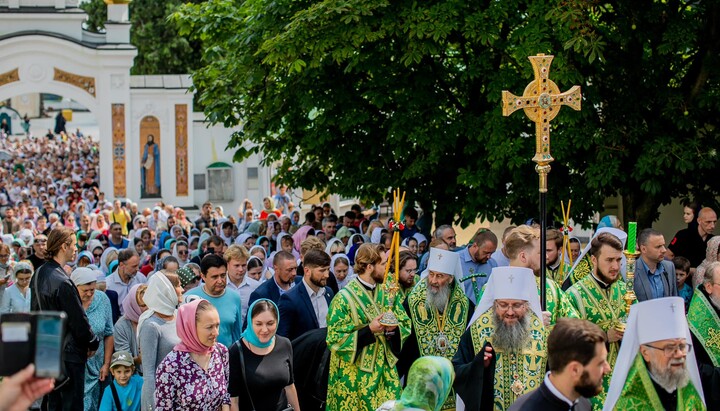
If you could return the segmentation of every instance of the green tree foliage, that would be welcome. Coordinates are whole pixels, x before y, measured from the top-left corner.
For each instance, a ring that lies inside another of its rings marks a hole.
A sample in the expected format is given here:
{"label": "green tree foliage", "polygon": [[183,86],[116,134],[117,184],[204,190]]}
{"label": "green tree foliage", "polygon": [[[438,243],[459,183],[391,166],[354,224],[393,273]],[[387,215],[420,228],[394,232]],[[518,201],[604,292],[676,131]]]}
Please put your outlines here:
{"label": "green tree foliage", "polygon": [[[178,34],[178,28],[167,19],[186,1],[176,0],[157,1],[153,0],[133,0],[130,4],[129,9],[131,24],[131,43],[137,47],[138,55],[135,59],[132,74],[140,75],[161,74],[182,74],[191,72],[198,67],[201,60],[201,46],[200,42]],[[88,14],[86,28],[91,31],[98,32],[104,31],[104,24],[107,19],[107,9],[103,0],[91,0],[80,5]],[[192,0],[198,3],[202,0]]]}
{"label": "green tree foliage", "polygon": [[387,196],[389,187],[403,187],[428,211],[434,209],[438,222],[469,223],[477,218],[500,219],[508,215],[515,223],[537,214],[537,177],[533,169],[534,127],[520,112],[509,118],[502,117],[500,99],[503,88],[519,95],[533,76],[527,56],[539,53],[555,54],[550,76],[563,91],[575,84],[583,86],[583,110],[577,113],[565,107],[553,122],[549,206],[557,216],[561,199],[573,199],[573,218],[582,222],[601,209],[605,197],[622,194],[626,216],[646,225],[657,217],[657,207],[675,197],[692,196],[704,200],[720,194],[720,180],[711,177],[716,171],[719,51],[718,2],[620,0],[607,3],[576,0],[551,1],[379,0],[332,0],[316,1],[216,0],[183,6],[174,16],[183,37],[191,35],[203,42],[202,64],[193,77],[210,121],[241,127],[229,145],[238,161],[255,152],[263,152],[266,163],[280,162],[279,181],[288,185],[377,200]]}

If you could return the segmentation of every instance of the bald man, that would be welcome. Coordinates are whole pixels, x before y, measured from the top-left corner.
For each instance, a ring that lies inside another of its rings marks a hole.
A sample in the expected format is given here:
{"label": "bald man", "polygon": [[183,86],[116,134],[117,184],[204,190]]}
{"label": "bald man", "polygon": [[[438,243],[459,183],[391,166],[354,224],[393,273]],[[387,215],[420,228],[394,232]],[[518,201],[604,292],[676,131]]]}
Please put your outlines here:
{"label": "bald man", "polygon": [[714,235],[714,231],[717,220],[717,216],[715,211],[709,207],[705,207],[700,210],[697,221],[697,225],[691,223],[688,228],[678,231],[668,247],[673,252],[675,256],[682,256],[690,260],[692,269],[698,267],[702,262],[706,255],[706,249],[707,241]]}

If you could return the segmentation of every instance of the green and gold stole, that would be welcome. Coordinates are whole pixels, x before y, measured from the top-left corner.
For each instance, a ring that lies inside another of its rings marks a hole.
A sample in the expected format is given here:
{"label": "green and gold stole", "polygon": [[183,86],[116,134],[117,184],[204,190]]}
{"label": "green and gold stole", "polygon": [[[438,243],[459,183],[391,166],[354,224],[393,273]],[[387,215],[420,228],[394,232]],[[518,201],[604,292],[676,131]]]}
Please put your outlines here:
{"label": "green and gold stole", "polygon": [[[538,388],[544,379],[547,355],[546,331],[540,318],[533,311],[529,310],[526,315],[530,315],[530,336],[521,353],[507,353],[494,348],[496,355],[494,386],[495,397],[494,410],[506,410],[522,395]],[[479,353],[486,342],[493,343],[494,325],[493,321],[494,309],[490,308],[477,319],[471,326],[471,335],[475,354]]]}
{"label": "green and gold stole", "polygon": [[714,367],[720,366],[720,319],[711,303],[705,296],[700,289],[695,291],[690,304],[687,316],[689,328],[701,343],[707,352],[712,362]]}
{"label": "green and gold stole", "polygon": [[[614,407],[614,410],[623,411],[662,410],[663,408],[644,361],[640,353],[638,353],[629,371],[619,398]],[[698,411],[706,409],[702,399],[697,390],[693,385],[691,380],[685,387],[679,389],[678,394],[677,411]]]}

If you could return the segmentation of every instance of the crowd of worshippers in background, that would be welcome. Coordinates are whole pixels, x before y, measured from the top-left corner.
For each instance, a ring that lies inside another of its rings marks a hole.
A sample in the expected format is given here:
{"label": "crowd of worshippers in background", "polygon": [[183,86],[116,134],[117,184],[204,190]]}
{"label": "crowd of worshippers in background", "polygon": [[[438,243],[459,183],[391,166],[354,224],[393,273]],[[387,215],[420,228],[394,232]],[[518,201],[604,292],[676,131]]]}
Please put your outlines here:
{"label": "crowd of worshippers in background", "polygon": [[[540,255],[540,229],[534,224],[510,227],[499,237],[489,229],[479,229],[467,244],[458,244],[453,226],[443,225],[424,235],[423,217],[413,206],[404,210],[400,252],[389,255],[394,227],[374,209],[363,210],[358,204],[340,217],[325,203],[301,217],[283,187],[258,210],[247,200],[234,217],[208,202],[202,205],[197,217],[190,220],[183,209],[162,203],[143,211],[126,199],[107,200],[97,190],[96,147],[86,139],[36,142],[36,148],[15,147],[19,157],[3,164],[0,211],[3,242],[0,246],[0,313],[48,310],[66,311],[69,319],[64,351],[64,378],[30,408],[57,410],[135,409],[150,410],[256,410],[497,409],[626,409],[651,404],[653,409],[720,409],[720,319],[720,268],[715,213],[711,208],[686,207],[687,228],[677,233],[668,246],[662,234],[650,228],[639,230],[634,289],[638,302],[628,313],[624,302],[627,235],[616,217],[604,217],[587,245],[571,238],[571,254],[561,261],[562,233],[548,229],[545,257]],[[411,373],[416,363],[437,371],[438,390],[430,402]],[[547,259],[547,283],[540,283],[540,259]],[[9,378],[0,388],[10,390],[25,374]],[[545,287],[546,307],[540,307],[539,288]],[[395,322],[383,321],[386,311],[394,312]],[[58,150],[71,160],[66,167]]]}

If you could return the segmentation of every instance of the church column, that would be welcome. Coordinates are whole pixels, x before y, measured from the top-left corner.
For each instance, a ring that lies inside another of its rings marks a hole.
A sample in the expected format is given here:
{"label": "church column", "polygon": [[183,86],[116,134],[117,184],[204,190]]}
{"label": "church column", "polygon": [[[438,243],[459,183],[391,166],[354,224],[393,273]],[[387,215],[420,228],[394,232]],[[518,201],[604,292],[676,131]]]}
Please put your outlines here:
{"label": "church column", "polygon": [[114,198],[123,198],[127,197],[126,177],[126,151],[125,110],[125,104],[112,104],[112,142],[113,186],[113,194]]}

